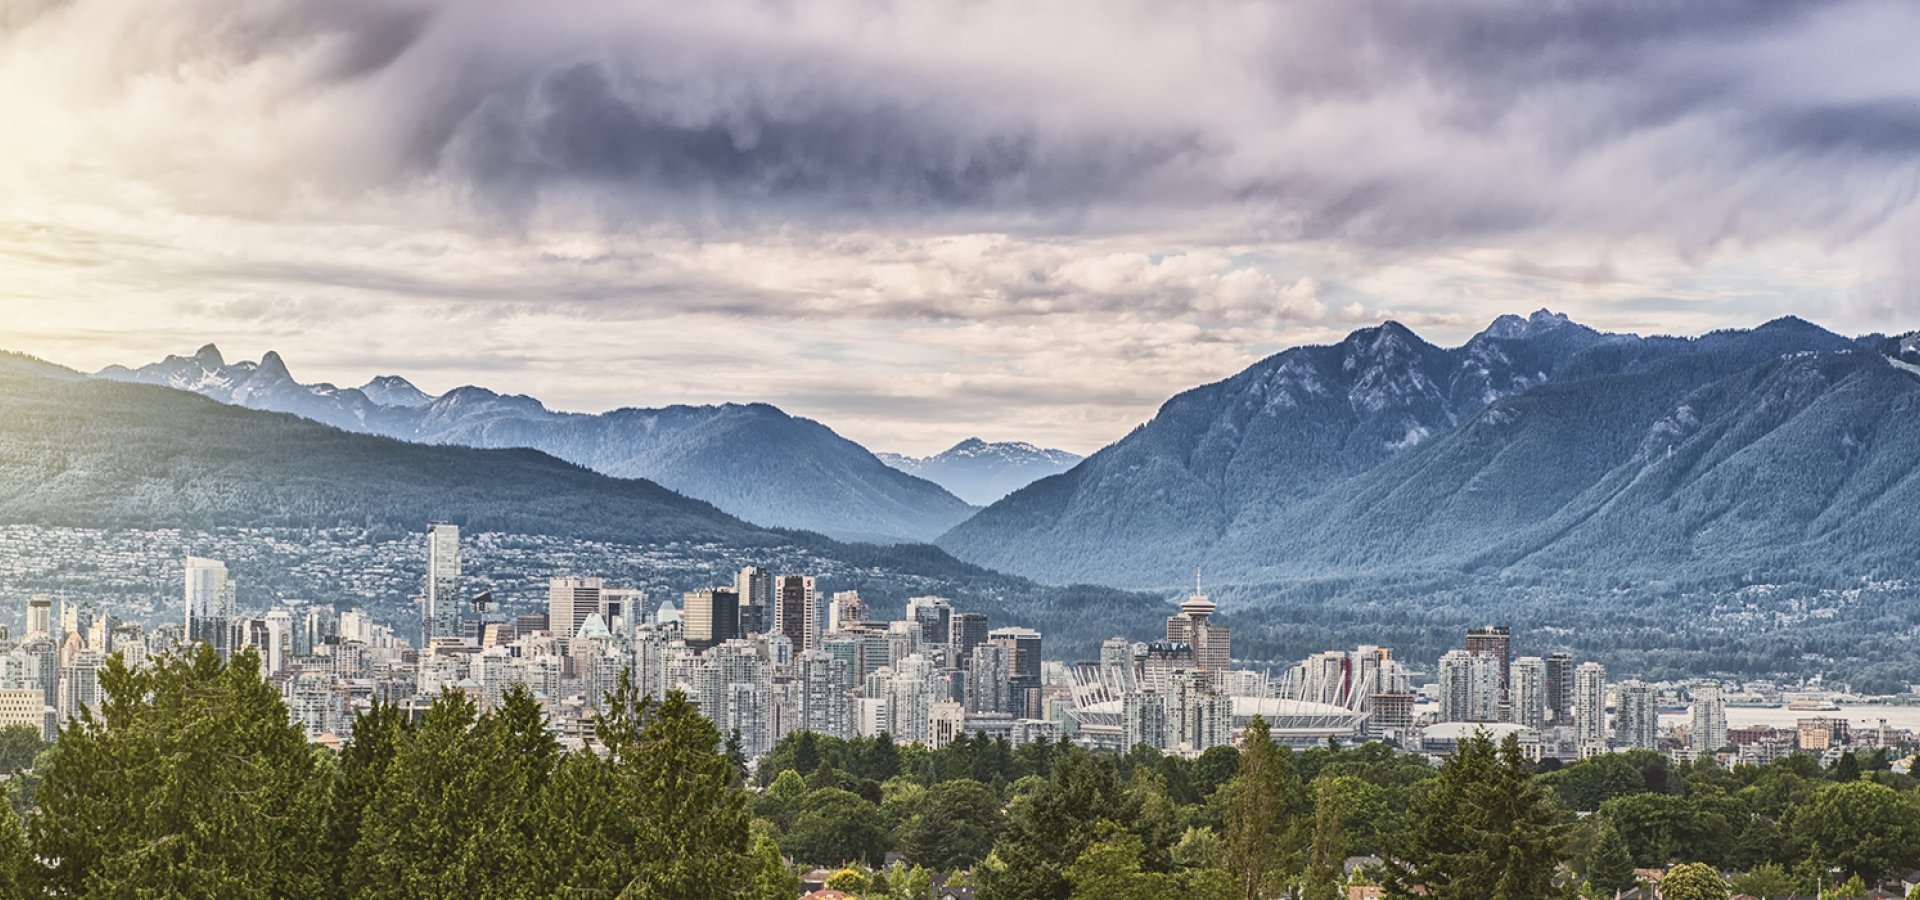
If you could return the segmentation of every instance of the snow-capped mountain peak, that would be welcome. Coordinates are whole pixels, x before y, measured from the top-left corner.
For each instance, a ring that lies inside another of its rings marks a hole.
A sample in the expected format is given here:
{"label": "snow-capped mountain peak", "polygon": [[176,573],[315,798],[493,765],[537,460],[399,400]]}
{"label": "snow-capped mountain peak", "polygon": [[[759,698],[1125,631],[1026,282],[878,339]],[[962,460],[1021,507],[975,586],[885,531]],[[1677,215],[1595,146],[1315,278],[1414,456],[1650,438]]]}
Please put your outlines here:
{"label": "snow-capped mountain peak", "polygon": [[382,375],[374,378],[358,389],[373,402],[383,407],[396,408],[417,408],[429,405],[435,398],[421,390],[402,376]]}
{"label": "snow-capped mountain peak", "polygon": [[1045,448],[1026,442],[990,442],[978,437],[969,437],[938,454],[926,457],[914,457],[889,453],[876,454],[886,465],[935,482],[970,504],[987,505],[1039,479],[1062,472],[1079,463],[1082,457],[1067,451]]}

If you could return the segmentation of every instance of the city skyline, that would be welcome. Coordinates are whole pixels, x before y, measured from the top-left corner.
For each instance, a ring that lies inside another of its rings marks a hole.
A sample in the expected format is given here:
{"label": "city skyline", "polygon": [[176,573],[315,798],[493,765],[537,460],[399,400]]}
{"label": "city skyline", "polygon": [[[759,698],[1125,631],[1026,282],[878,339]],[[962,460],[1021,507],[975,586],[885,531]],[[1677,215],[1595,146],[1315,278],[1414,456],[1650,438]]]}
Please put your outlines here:
{"label": "city skyline", "polygon": [[784,12],[743,1],[672,10],[589,5],[562,19],[467,4],[262,4],[241,15],[215,5],[29,4],[0,23],[0,80],[35,88],[0,93],[0,113],[19,125],[0,178],[4,345],[86,369],[219,343],[250,356],[279,349],[313,378],[347,383],[397,371],[438,390],[469,382],[538,395],[565,409],[762,399],[886,449],[927,453],[971,434],[1089,450],[1125,433],[1172,392],[1227,376],[1268,353],[1392,318],[1454,343],[1501,313],[1550,307],[1605,330],[1693,334],[1795,313],[1847,333],[1912,330],[1916,314],[1914,40],[1920,12],[1869,0],[1810,7],[1734,2],[1589,11],[1495,2],[1412,16],[1364,4],[1066,4],[884,5],[829,3]]}

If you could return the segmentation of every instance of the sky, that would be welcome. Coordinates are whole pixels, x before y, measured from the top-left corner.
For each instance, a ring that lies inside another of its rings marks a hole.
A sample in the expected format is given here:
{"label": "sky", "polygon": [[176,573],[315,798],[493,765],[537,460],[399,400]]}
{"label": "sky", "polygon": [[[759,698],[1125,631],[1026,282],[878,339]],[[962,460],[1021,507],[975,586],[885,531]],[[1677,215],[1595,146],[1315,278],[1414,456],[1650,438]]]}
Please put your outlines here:
{"label": "sky", "polygon": [[1605,330],[1691,334],[1794,314],[1846,333],[1920,329],[1920,4],[1870,0],[1581,3],[1549,0],[1227,2],[1223,0],[557,0],[548,4],[486,0],[9,0],[0,19],[0,345],[89,371],[219,344],[230,360],[279,350],[301,380],[352,384],[396,372],[435,392],[470,382],[575,410],[730,401],[769,401],[878,449],[928,454],[971,435],[1090,451],[1122,436],[1177,391],[1225,377],[1274,352],[1394,318],[1440,344],[1460,343],[1499,314],[1548,307]]}

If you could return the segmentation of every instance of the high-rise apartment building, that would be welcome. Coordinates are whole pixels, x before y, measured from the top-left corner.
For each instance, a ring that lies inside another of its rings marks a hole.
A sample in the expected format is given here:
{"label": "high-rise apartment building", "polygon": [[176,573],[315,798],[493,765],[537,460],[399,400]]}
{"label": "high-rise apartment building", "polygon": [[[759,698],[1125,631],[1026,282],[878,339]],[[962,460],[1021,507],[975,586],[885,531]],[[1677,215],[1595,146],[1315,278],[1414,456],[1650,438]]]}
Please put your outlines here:
{"label": "high-rise apartment building", "polygon": [[988,634],[988,620],[986,614],[959,612],[953,614],[950,620],[950,630],[947,642],[953,649],[957,665],[964,667],[968,665],[975,648],[985,642]]}
{"label": "high-rise apartment building", "polygon": [[886,698],[889,717],[889,730],[896,741],[907,743],[927,743],[930,725],[931,706],[934,701],[933,688],[934,667],[930,660],[916,653],[897,662],[887,682]]}
{"label": "high-rise apartment building", "polygon": [[37,635],[50,635],[52,624],[52,600],[44,595],[33,595],[28,602],[27,609],[25,637]]}
{"label": "high-rise apartment building", "polygon": [[907,606],[907,619],[919,625],[921,630],[920,644],[926,647],[946,645],[950,636],[950,623],[953,610],[950,601],[946,598],[934,596],[923,596],[909,599]]}
{"label": "high-rise apartment building", "polygon": [[971,665],[967,668],[968,678],[966,705],[969,713],[1007,713],[1011,704],[1011,665],[1012,653],[1007,647],[994,643],[988,643],[974,649]]}
{"label": "high-rise apartment building", "polygon": [[1137,682],[1133,645],[1123,637],[1114,637],[1103,642],[1100,649],[1099,669],[1102,682],[1114,693],[1122,695],[1135,689]]}
{"label": "high-rise apartment building", "polygon": [[727,588],[703,588],[683,594],[683,635],[689,647],[704,651],[739,636],[739,597],[735,590]]}
{"label": "high-rise apartment building", "polygon": [[796,655],[821,647],[820,619],[815,579],[811,576],[783,575],[777,578],[775,584],[776,630],[789,638]]}
{"label": "high-rise apartment building", "polygon": [[428,647],[436,639],[461,637],[461,599],[460,594],[461,566],[458,525],[434,522],[427,530],[428,568],[426,588],[422,648]]}
{"label": "high-rise apartment building", "polygon": [[1465,648],[1468,653],[1494,658],[1498,664],[1499,698],[1503,704],[1508,701],[1511,681],[1511,635],[1508,626],[1487,625],[1482,627],[1469,629],[1466,634]]}
{"label": "high-rise apartment building", "polygon": [[601,601],[600,594],[605,585],[604,579],[595,577],[559,577],[550,580],[548,602],[548,627],[561,642],[563,649],[568,647],[588,618],[599,613]]}
{"label": "high-rise apartment building", "polygon": [[278,674],[284,671],[291,658],[293,649],[293,617],[291,611],[283,607],[277,607],[266,614],[262,620],[267,636],[262,655],[268,674]]}
{"label": "high-rise apartment building", "polygon": [[770,572],[760,567],[749,566],[741,569],[736,577],[734,586],[740,610],[740,629],[742,635],[758,635],[774,630],[774,577]]}
{"label": "high-rise apartment building", "polygon": [[1606,696],[1607,692],[1605,668],[1598,663],[1586,662],[1575,668],[1575,684],[1573,707],[1576,740],[1583,756],[1595,749],[1605,747],[1607,735]]}
{"label": "high-rise apartment building", "polygon": [[1573,722],[1575,689],[1574,675],[1575,665],[1571,653],[1559,652],[1546,657],[1546,695],[1549,718],[1556,727],[1569,725]]}
{"label": "high-rise apartment building", "polygon": [[849,697],[852,663],[842,655],[835,655],[825,651],[811,651],[798,657],[801,688],[801,727],[809,731],[834,737],[848,737],[851,730]]}
{"label": "high-rise apartment building", "polygon": [[1463,650],[1448,651],[1440,658],[1438,670],[1440,713],[1443,722],[1494,722],[1500,720],[1499,662],[1494,657]]}
{"label": "high-rise apartment building", "polygon": [[100,650],[82,649],[74,653],[63,669],[59,690],[61,703],[59,707],[62,719],[77,717],[82,710],[97,711],[104,696],[100,687],[99,674],[104,664],[104,655]]}
{"label": "high-rise apartment building", "polygon": [[1039,632],[1029,628],[1010,627],[990,630],[987,642],[1007,648],[1009,656],[1009,703],[1007,711],[1018,717],[1037,718],[1041,715],[1040,703],[1042,692],[1041,654],[1042,640]]}
{"label": "high-rise apartment building", "polygon": [[840,591],[833,594],[827,610],[827,632],[834,633],[845,631],[857,627],[866,620],[867,608],[858,591]]}
{"label": "high-rise apartment building", "polygon": [[1544,729],[1547,721],[1547,690],[1548,682],[1546,661],[1539,657],[1528,656],[1515,659],[1510,667],[1509,721],[1524,725],[1537,731]]}
{"label": "high-rise apartment building", "polygon": [[644,593],[638,589],[607,586],[602,588],[599,599],[599,610],[603,621],[609,629],[623,635],[629,634],[634,627],[644,620],[646,599]]}
{"label": "high-rise apartment building", "polygon": [[1038,679],[1041,675],[1042,636],[1037,630],[1020,627],[1005,627],[991,630],[988,635],[988,642],[1008,649],[1010,661],[1010,673],[1012,677],[1027,677]]}
{"label": "high-rise apartment building", "polygon": [[1652,686],[1642,681],[1635,679],[1622,682],[1616,687],[1617,697],[1615,731],[1616,743],[1625,748],[1658,750],[1658,725],[1656,695]]}
{"label": "high-rise apartment building", "polygon": [[1328,651],[1313,654],[1296,667],[1300,698],[1312,702],[1333,705],[1345,705],[1356,688],[1356,675],[1353,657],[1343,651]]}
{"label": "high-rise apartment building", "polygon": [[1691,731],[1691,748],[1702,754],[1709,754],[1729,745],[1729,733],[1724,696],[1720,685],[1716,683],[1700,683],[1692,688]]}
{"label": "high-rise apartment building", "polygon": [[223,562],[199,557],[187,557],[185,574],[185,642],[209,644],[222,659],[230,658],[234,648],[231,642],[231,625],[235,617],[236,595],[234,585]]}

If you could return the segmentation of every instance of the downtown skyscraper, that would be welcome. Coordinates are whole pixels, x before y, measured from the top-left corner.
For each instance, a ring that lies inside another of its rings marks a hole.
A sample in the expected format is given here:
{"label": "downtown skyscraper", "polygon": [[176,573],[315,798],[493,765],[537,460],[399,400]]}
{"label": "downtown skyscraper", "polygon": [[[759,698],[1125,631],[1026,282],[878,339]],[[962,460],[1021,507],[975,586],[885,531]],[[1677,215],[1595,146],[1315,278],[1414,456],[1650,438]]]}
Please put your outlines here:
{"label": "downtown skyscraper", "polygon": [[423,612],[423,646],[429,646],[436,638],[457,638],[461,636],[460,585],[461,567],[458,526],[435,522],[427,531],[428,556],[425,604]]}
{"label": "downtown skyscraper", "polygon": [[184,635],[187,642],[209,644],[222,659],[230,658],[232,651],[231,626],[235,617],[236,593],[225,564],[221,561],[198,557],[188,557],[186,561],[184,590],[185,610]]}
{"label": "downtown skyscraper", "polygon": [[816,582],[812,576],[782,575],[775,582],[775,627],[771,630],[785,635],[791,643],[794,655],[821,647],[821,629]]}

